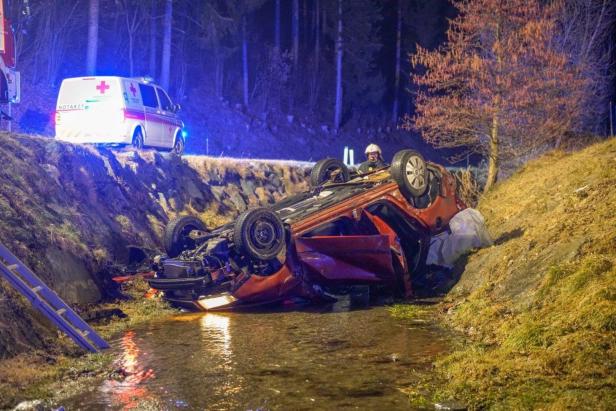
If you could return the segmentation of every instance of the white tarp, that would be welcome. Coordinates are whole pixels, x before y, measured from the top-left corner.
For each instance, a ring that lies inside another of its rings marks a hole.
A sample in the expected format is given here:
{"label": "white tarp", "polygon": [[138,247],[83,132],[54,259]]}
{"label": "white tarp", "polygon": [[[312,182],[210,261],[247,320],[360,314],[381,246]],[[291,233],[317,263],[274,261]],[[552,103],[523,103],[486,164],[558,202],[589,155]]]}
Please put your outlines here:
{"label": "white tarp", "polygon": [[457,259],[472,249],[484,247],[492,245],[492,240],[485,226],[485,221],[479,210],[468,208],[456,214],[449,222],[449,230],[432,237],[426,263],[429,265],[437,265],[452,268]]}

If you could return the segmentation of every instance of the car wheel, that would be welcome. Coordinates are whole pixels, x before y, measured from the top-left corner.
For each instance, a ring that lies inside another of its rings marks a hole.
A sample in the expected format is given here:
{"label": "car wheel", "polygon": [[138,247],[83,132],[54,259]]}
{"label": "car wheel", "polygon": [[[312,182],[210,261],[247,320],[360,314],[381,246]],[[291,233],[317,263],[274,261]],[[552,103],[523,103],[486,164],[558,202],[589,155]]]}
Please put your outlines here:
{"label": "car wheel", "polygon": [[172,153],[178,156],[182,156],[185,146],[185,145],[184,141],[182,137],[178,135],[175,140],[175,141],[174,145],[172,149]]}
{"label": "car wheel", "polygon": [[196,244],[194,240],[190,238],[190,232],[194,230],[204,231],[208,231],[206,226],[200,219],[190,216],[185,216],[173,220],[166,226],[163,238],[163,245],[168,256],[173,258],[181,254],[182,251],[194,248]]}
{"label": "car wheel", "polygon": [[137,149],[142,149],[144,146],[144,139],[142,130],[139,127],[135,132],[132,141],[132,146],[136,148]]}
{"label": "car wheel", "polygon": [[310,181],[311,186],[315,187],[329,181],[336,183],[343,183],[349,181],[350,177],[349,171],[346,165],[340,160],[333,158],[328,158],[318,161],[311,170]]}
{"label": "car wheel", "polygon": [[239,216],[235,224],[234,231],[234,243],[238,252],[243,253],[254,259],[263,260],[269,260],[275,258],[283,249],[285,245],[284,225],[279,216],[272,210],[265,208],[255,208],[244,212]]}
{"label": "car wheel", "polygon": [[422,196],[426,192],[428,185],[428,173],[425,161],[423,157],[419,152],[412,150],[403,150],[396,153],[393,159],[390,169],[391,176],[398,185],[402,193],[409,199]]}

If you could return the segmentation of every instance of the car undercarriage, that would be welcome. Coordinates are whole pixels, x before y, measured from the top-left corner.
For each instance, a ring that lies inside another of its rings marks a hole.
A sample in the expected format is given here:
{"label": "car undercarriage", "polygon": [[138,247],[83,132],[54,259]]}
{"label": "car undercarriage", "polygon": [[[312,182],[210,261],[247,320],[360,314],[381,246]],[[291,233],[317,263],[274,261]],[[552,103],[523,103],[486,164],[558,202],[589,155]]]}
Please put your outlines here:
{"label": "car undercarriage", "polygon": [[167,254],[155,258],[154,265],[156,276],[148,281],[152,287],[163,292],[166,299],[174,304],[193,309],[204,310],[228,309],[280,302],[292,299],[319,301],[329,298],[326,291],[353,286],[387,289],[397,296],[408,297],[413,294],[412,279],[423,270],[431,236],[444,230],[451,217],[465,207],[455,194],[455,178],[440,166],[425,162],[419,153],[404,149],[394,159],[392,166],[364,174],[353,174],[335,159],[325,159],[315,165],[311,177],[313,186],[310,190],[287,198],[271,206],[247,210],[233,222],[211,230],[195,217],[185,216],[171,222],[165,232],[164,243]]}

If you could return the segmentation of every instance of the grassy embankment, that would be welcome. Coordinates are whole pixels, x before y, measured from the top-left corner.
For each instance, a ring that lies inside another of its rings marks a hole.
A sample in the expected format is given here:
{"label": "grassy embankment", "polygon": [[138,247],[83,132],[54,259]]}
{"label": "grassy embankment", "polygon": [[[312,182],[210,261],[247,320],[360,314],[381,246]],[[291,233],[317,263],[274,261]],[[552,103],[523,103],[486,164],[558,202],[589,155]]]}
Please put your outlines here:
{"label": "grassy embankment", "polygon": [[[52,139],[21,135],[0,133],[0,160],[4,166],[0,170],[0,241],[36,272],[43,280],[66,299],[95,294],[83,303],[93,301],[114,272],[111,266],[127,260],[127,245],[159,250],[162,231],[169,219],[186,214],[199,216],[210,228],[231,220],[243,209],[267,204],[305,188],[305,168],[303,164],[187,156],[181,160],[152,151],[112,150],[60,143]],[[34,311],[28,303],[0,279],[0,409],[11,407],[21,400],[48,398],[57,388],[68,389],[77,376],[93,376],[111,369],[111,359],[105,355],[80,357],[80,352]],[[135,303],[121,302],[119,306],[129,317],[97,328],[107,339],[122,329],[166,314],[156,302],[139,299]]]}
{"label": "grassy embankment", "polygon": [[[3,360],[0,369],[0,409],[10,408],[21,401],[30,400],[59,401],[75,393],[83,391],[88,385],[103,378],[112,378],[117,369],[113,356],[108,352],[84,355],[69,338],[57,331],[58,338],[54,343],[53,349],[45,351],[38,350],[18,355],[10,359]],[[127,316],[123,318],[113,317],[93,324],[96,331],[109,342],[123,331],[145,323],[157,321],[179,312],[171,308],[161,299],[144,299],[143,295],[148,289],[147,283],[141,279],[132,284],[128,284],[125,288],[125,292],[132,299],[123,301],[99,305],[98,308],[119,308]]]}
{"label": "grassy embankment", "polygon": [[[616,399],[616,138],[572,154],[554,152],[528,164],[480,200],[479,208],[495,241],[495,246],[473,252],[464,263],[462,277],[440,306],[444,321],[466,335],[466,342],[435,364],[444,384],[434,399],[453,398],[463,401],[472,408],[518,409],[613,409]],[[416,310],[410,310],[407,316],[417,315]]]}

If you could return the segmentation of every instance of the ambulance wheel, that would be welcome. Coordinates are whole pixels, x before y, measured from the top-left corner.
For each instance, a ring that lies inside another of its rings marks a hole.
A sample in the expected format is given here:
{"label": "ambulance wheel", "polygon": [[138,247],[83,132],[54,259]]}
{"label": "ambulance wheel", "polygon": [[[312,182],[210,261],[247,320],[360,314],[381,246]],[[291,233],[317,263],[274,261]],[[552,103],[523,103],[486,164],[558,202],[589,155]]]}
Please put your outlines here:
{"label": "ambulance wheel", "polygon": [[132,141],[132,146],[138,149],[142,149],[144,146],[144,139],[143,134],[141,129],[140,128],[135,131]]}
{"label": "ambulance wheel", "polygon": [[172,149],[172,153],[178,156],[182,156],[185,146],[185,145],[184,141],[182,137],[178,135],[175,140],[175,142]]}

